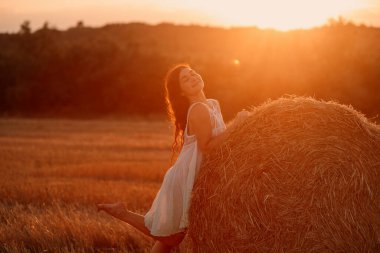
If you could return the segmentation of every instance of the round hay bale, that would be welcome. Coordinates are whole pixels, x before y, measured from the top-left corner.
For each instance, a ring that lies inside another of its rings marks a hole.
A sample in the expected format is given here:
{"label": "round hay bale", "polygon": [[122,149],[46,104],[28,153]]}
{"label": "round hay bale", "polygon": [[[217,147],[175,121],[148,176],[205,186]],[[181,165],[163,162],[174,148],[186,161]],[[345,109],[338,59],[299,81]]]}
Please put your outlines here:
{"label": "round hay bale", "polygon": [[350,107],[333,102],[318,101],[312,98],[298,97],[283,97],[252,109],[250,117],[233,132],[225,143],[208,155],[201,168],[193,189],[192,201],[189,212],[188,243],[194,252],[380,252],[380,126],[367,120],[365,116]]}

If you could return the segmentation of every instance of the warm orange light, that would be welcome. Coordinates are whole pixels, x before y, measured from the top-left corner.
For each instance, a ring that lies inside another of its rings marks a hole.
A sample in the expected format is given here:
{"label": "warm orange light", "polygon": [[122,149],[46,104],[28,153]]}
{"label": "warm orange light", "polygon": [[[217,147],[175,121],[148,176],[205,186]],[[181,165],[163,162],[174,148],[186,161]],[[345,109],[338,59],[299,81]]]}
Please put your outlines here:
{"label": "warm orange light", "polygon": [[239,0],[231,1],[227,0],[211,1],[197,1],[199,0],[188,1],[182,0],[183,4],[191,9],[206,13],[214,18],[221,24],[229,26],[240,26],[244,25],[253,26],[257,26],[261,28],[273,28],[281,30],[286,30],[302,28],[308,28],[324,24],[330,18],[334,18],[357,9],[368,7],[368,0],[320,0],[316,1],[294,0],[255,0],[245,1]]}
{"label": "warm orange light", "polygon": [[234,59],[233,62],[234,65],[240,65],[240,61],[238,59]]}
{"label": "warm orange light", "polygon": [[379,14],[380,8],[379,0],[277,0],[185,0],[166,1],[146,0],[137,1],[131,0],[84,0],[78,1],[24,0],[13,0],[11,1],[0,1],[0,16],[5,17],[0,24],[0,30],[12,26],[18,29],[20,22],[26,19],[30,20],[33,25],[40,25],[46,21],[59,27],[73,25],[79,20],[83,20],[86,25],[94,25],[99,26],[108,23],[139,22],[153,23],[170,22],[186,24],[203,24],[229,27],[234,26],[256,26],[260,28],[272,28],[284,31],[294,29],[309,28],[325,24],[328,19],[341,16],[354,22],[361,20],[365,23],[375,25],[380,24]]}

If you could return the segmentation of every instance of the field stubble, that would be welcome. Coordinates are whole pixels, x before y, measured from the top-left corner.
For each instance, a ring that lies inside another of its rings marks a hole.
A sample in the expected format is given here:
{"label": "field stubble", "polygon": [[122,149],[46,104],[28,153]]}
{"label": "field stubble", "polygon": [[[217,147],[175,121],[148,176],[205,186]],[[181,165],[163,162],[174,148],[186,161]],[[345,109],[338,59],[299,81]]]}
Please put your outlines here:
{"label": "field stubble", "polygon": [[170,166],[170,157],[171,131],[167,122],[157,119],[148,121],[142,119],[118,120],[0,119],[0,170],[2,176],[0,180],[0,252],[148,252],[154,241],[132,227],[107,215],[97,213],[95,203],[123,201],[130,210],[143,214],[148,210],[161,184],[164,174]]}

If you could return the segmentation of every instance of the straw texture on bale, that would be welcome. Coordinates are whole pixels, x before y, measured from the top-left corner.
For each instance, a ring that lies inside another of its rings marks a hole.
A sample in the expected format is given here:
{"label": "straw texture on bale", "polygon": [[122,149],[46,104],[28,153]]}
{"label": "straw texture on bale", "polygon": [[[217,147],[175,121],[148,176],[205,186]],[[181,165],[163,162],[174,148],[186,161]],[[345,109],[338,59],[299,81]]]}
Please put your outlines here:
{"label": "straw texture on bale", "polygon": [[187,239],[192,251],[201,253],[214,252],[380,252],[380,129],[378,125],[370,121],[362,114],[350,107],[331,101],[327,102],[304,97],[292,96],[270,101],[251,109],[251,115],[232,132],[227,141],[208,155],[201,168],[194,186],[189,214],[189,223]]}

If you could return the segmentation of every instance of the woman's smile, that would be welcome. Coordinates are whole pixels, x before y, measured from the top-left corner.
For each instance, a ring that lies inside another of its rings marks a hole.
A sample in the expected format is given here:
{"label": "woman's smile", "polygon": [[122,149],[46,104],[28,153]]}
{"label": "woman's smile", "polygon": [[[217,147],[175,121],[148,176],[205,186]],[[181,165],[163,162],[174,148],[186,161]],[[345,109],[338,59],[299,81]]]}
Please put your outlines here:
{"label": "woman's smile", "polygon": [[200,80],[201,79],[197,78],[192,82],[192,87],[194,87],[199,84]]}
{"label": "woman's smile", "polygon": [[179,75],[180,82],[181,88],[185,95],[189,95],[193,96],[197,93],[202,92],[204,85],[203,81],[201,76],[193,70],[189,68],[185,68],[183,69],[182,69]]}

